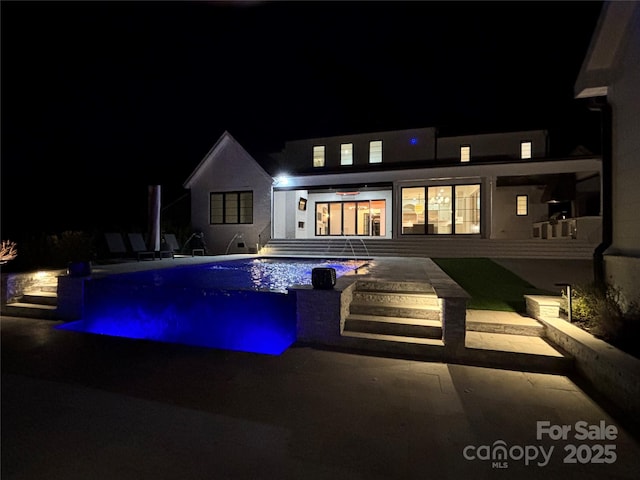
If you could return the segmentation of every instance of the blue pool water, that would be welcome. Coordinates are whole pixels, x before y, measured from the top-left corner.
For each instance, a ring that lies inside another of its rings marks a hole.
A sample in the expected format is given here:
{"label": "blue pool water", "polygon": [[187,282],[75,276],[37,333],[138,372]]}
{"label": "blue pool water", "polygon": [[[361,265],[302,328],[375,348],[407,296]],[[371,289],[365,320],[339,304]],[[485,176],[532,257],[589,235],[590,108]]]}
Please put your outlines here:
{"label": "blue pool water", "polygon": [[296,313],[295,294],[287,289],[293,285],[311,285],[311,272],[314,267],[335,267],[337,277],[351,273],[363,265],[363,261],[341,260],[252,258],[115,275],[87,281],[85,285],[85,310],[82,320],[61,325],[60,329],[115,336],[276,355],[287,349],[296,340]]}

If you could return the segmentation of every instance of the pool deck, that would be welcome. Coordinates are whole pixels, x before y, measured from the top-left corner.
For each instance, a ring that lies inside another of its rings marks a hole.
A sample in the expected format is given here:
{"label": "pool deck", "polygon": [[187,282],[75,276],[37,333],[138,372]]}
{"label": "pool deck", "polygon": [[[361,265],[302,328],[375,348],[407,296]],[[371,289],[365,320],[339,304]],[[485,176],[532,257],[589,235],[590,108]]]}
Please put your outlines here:
{"label": "pool deck", "polygon": [[[1,476],[2,480],[79,479],[105,480],[186,479],[408,479],[523,478],[636,479],[640,463],[640,436],[636,425],[579,379],[567,376],[336,351],[308,346],[293,346],[279,357],[85,334],[53,329],[51,321],[12,317],[1,318],[2,375]],[[592,452],[594,444],[610,445],[617,458],[612,463],[565,463],[567,444]],[[513,455],[500,462],[478,459],[478,446],[490,448],[502,439]],[[571,428],[566,439],[536,438],[538,421]],[[609,431],[609,440],[576,440],[576,422],[584,422],[600,432]],[[118,272],[171,265],[169,260],[117,265]],[[516,454],[524,449],[539,456],[527,463]],[[200,263],[213,258],[187,258],[179,263]],[[541,451],[551,452],[545,465]]]}

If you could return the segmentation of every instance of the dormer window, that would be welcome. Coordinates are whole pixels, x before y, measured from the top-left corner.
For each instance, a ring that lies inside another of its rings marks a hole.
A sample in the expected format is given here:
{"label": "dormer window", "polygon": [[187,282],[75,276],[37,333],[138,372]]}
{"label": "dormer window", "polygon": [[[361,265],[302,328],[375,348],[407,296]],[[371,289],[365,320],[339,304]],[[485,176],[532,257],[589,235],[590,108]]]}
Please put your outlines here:
{"label": "dormer window", "polygon": [[521,159],[528,159],[532,158],[532,142],[530,141],[522,141],[521,144]]}
{"label": "dormer window", "polygon": [[321,146],[314,146],[313,149],[313,166],[316,167],[324,167],[325,165],[325,146],[323,145]]}
{"label": "dormer window", "polygon": [[345,144],[341,144],[341,165],[353,165],[353,143],[347,143]]}
{"label": "dormer window", "polygon": [[461,145],[460,148],[460,161],[463,162],[469,162],[470,160],[470,145]]}
{"label": "dormer window", "polygon": [[371,141],[369,145],[369,163],[382,163],[382,141]]}

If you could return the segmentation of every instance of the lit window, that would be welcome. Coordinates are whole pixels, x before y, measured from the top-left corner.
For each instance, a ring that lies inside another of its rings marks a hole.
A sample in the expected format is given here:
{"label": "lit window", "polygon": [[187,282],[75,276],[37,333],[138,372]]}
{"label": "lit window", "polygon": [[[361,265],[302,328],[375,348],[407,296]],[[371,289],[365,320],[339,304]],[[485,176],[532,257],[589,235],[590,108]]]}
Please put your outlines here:
{"label": "lit window", "polygon": [[463,162],[469,162],[470,160],[470,145],[462,145],[460,148],[460,161]]}
{"label": "lit window", "polygon": [[528,215],[528,195],[517,195],[516,198],[516,215],[519,216],[524,216]]}
{"label": "lit window", "polygon": [[382,163],[382,141],[371,141],[369,151],[369,163]]}
{"label": "lit window", "polygon": [[524,141],[522,142],[521,143],[521,159],[528,159],[532,158],[532,145],[531,141]]}
{"label": "lit window", "polygon": [[325,163],[325,146],[314,146],[313,149],[313,166],[316,167],[324,167]]}
{"label": "lit window", "polygon": [[353,145],[352,143],[348,143],[346,144],[341,144],[341,165],[352,165],[353,163]]}

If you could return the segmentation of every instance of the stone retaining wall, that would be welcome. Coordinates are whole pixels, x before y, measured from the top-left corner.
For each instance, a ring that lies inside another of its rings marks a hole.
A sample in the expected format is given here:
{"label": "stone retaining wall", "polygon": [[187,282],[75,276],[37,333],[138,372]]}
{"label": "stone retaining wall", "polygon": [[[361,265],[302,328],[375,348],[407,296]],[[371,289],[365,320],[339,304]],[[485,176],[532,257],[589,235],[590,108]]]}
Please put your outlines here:
{"label": "stone retaining wall", "polygon": [[609,399],[640,427],[640,360],[620,350],[597,338],[578,327],[560,318],[542,317],[537,319],[546,326],[546,337],[574,357],[576,370],[583,377],[601,394]]}

